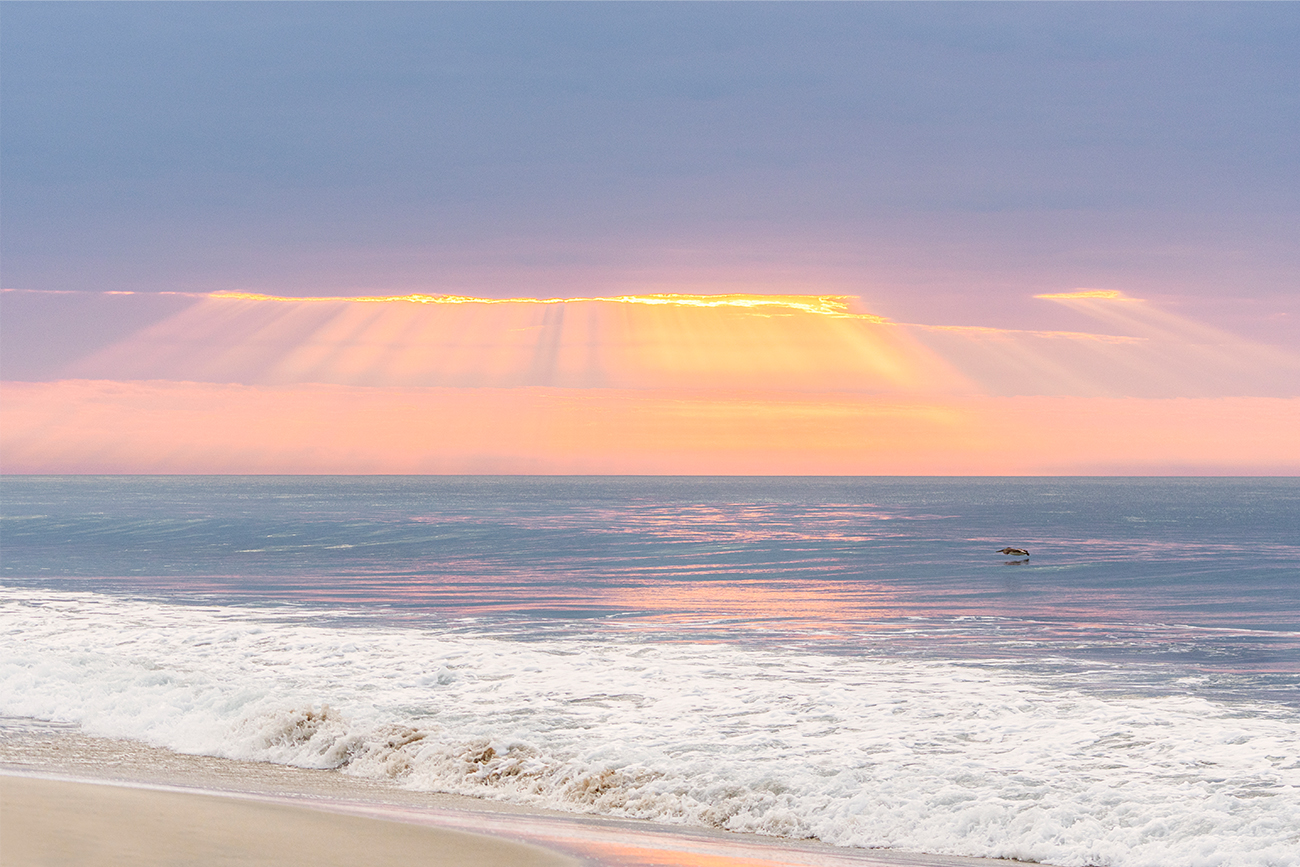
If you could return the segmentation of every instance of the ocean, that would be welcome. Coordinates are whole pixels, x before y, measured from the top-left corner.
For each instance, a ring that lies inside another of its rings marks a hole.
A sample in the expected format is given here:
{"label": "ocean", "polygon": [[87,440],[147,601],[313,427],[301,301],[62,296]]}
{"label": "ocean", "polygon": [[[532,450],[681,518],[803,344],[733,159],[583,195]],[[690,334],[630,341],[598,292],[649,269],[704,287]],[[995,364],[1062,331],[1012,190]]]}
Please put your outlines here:
{"label": "ocean", "polygon": [[[72,724],[87,735],[131,739],[173,751],[281,763],[539,807],[871,847],[1080,865],[1300,865],[1300,480],[1273,478],[76,477],[0,477],[0,716]],[[997,553],[1007,545],[1028,549],[1028,558]]]}

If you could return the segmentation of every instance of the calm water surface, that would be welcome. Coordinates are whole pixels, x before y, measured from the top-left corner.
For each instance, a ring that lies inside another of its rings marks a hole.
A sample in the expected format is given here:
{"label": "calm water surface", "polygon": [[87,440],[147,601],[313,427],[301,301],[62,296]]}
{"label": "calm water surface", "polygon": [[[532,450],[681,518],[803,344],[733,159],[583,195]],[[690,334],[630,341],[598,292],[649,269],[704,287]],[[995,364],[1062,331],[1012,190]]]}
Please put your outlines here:
{"label": "calm water surface", "polygon": [[[530,635],[636,629],[671,638],[812,643],[829,653],[873,652],[965,657],[995,655],[1024,662],[1121,661],[1207,675],[1216,684],[1300,700],[1300,486],[1291,479],[969,479],[249,477],[10,477],[3,480],[3,577],[10,586],[80,589],[181,603],[294,606],[313,617],[488,629]],[[1027,548],[1029,559],[995,554],[1006,545]]]}

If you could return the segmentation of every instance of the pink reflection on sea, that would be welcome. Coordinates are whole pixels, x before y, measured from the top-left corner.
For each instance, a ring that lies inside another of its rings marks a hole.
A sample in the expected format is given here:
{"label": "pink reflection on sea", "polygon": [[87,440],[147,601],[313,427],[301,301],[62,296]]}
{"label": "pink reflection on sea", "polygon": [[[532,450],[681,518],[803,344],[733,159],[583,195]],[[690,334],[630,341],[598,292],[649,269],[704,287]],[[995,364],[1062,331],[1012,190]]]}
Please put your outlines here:
{"label": "pink reflection on sea", "polygon": [[609,604],[619,608],[649,613],[637,619],[645,625],[661,624],[702,625],[724,621],[729,629],[768,631],[774,627],[808,633],[812,638],[824,630],[839,632],[847,622],[860,627],[876,622],[896,620],[907,615],[895,603],[895,593],[886,585],[824,581],[813,583],[746,580],[729,581],[636,583],[607,589],[602,595]]}

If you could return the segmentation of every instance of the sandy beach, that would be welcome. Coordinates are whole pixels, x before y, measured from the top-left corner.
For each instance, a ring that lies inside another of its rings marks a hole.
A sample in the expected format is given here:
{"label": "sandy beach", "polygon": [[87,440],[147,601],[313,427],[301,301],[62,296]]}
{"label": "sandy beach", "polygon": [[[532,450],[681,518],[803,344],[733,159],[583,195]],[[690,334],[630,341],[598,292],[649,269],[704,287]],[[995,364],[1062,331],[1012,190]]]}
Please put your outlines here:
{"label": "sandy beach", "polygon": [[219,796],[7,775],[0,778],[0,860],[12,867],[74,864],[89,867],[173,865],[276,865],[282,867],[347,867],[364,864],[379,867],[558,867],[578,864],[576,860],[526,844],[460,831],[337,814],[285,804],[258,802]]}
{"label": "sandy beach", "polygon": [[69,727],[34,725],[6,726],[0,734],[0,862],[7,867],[54,867],[58,865],[291,865],[384,867],[388,865],[514,865],[518,867],[583,864],[640,867],[973,867],[1000,863],[992,860],[838,848],[824,844],[549,811],[452,795],[414,791],[333,772],[180,754],[132,742],[86,736]]}

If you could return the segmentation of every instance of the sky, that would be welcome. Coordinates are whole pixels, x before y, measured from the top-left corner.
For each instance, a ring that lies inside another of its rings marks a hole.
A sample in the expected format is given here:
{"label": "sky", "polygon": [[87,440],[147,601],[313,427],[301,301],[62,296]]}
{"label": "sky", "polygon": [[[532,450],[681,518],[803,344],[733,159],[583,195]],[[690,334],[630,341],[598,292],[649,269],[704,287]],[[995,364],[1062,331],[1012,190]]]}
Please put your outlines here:
{"label": "sky", "polygon": [[0,15],[0,472],[568,472],[1021,474],[1300,473],[1300,66],[1300,6],[1282,3],[608,3],[5,4]]}

